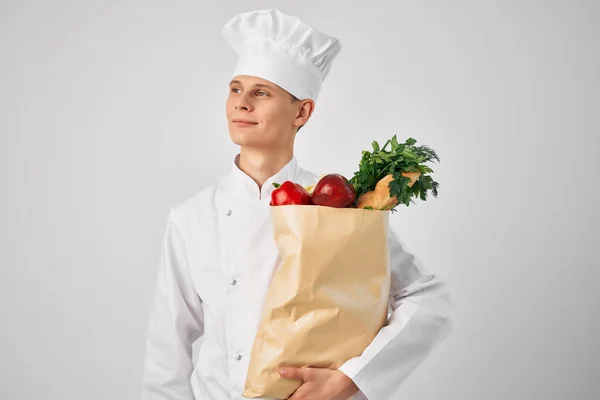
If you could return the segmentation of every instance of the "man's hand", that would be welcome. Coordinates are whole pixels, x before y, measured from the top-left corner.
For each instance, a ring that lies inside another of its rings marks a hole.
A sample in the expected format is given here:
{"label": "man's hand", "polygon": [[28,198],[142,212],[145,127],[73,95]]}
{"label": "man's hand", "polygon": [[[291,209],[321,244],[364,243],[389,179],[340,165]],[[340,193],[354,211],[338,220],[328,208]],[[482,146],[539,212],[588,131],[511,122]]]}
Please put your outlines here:
{"label": "man's hand", "polygon": [[279,368],[279,372],[282,377],[290,379],[301,379],[303,382],[288,400],[346,400],[359,391],[359,389],[353,381],[341,371],[324,368],[317,368],[305,367],[299,368],[287,366],[283,368]]}

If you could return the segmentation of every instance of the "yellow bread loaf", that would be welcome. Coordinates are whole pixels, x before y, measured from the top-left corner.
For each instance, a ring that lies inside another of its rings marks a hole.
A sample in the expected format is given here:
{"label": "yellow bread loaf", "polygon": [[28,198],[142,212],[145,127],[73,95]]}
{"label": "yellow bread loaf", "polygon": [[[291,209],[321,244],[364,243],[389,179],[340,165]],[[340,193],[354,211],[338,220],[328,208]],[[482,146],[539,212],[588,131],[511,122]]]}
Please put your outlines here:
{"label": "yellow bread loaf", "polygon": [[[393,179],[393,174],[388,174],[377,183],[375,189],[367,192],[360,196],[357,200],[356,208],[360,208],[371,207],[376,210],[385,210],[393,208],[397,203],[398,201],[396,196],[390,198],[389,184]],[[420,176],[420,172],[403,172],[401,175],[410,179],[408,186],[411,187]]]}

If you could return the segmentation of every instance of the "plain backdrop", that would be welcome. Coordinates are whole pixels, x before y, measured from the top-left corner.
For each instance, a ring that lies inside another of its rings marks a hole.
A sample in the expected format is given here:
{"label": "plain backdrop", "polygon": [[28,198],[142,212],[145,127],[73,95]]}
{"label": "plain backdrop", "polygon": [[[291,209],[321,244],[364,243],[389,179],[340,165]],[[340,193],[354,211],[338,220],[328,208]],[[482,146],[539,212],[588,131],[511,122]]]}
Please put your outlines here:
{"label": "plain backdrop", "polygon": [[205,1],[2,1],[0,5],[0,65],[1,261],[0,398],[8,400],[126,400],[138,398],[152,294],[156,278],[161,238],[170,207],[186,199],[228,171],[238,149],[229,140],[224,107],[236,55],[221,36],[221,27],[236,13],[275,6],[340,39],[343,48],[325,81],[313,116],[297,138],[296,155],[301,166],[319,174],[335,172],[352,177],[362,153],[375,139],[382,143],[396,133],[401,140],[412,137],[438,151],[441,161],[432,165],[434,178],[440,183],[439,196],[401,209],[390,218],[410,250],[451,288],[456,329],[405,382],[393,400],[530,400],[597,399],[600,391],[598,263],[599,192],[597,188],[600,100],[600,3],[596,1]]}

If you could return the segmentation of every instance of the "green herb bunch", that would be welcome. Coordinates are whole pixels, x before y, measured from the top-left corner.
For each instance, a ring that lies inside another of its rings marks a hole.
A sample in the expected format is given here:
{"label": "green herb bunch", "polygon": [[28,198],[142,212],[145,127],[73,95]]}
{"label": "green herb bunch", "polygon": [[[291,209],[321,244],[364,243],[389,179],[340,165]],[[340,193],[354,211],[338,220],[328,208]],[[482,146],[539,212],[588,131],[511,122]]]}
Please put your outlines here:
{"label": "green herb bunch", "polygon": [[[358,170],[350,180],[356,192],[357,199],[363,194],[374,189],[378,181],[389,174],[393,174],[393,179],[388,186],[390,190],[390,197],[396,196],[399,204],[404,204],[408,207],[410,203],[415,203],[413,197],[426,201],[429,190],[437,198],[439,183],[426,174],[434,171],[424,163],[436,160],[439,162],[439,158],[434,150],[425,145],[415,146],[417,141],[413,138],[409,138],[403,143],[399,143],[395,134],[381,149],[377,141],[372,142],[373,151],[363,151]],[[400,174],[404,172],[420,172],[420,176],[412,186],[408,186],[410,179]],[[385,150],[391,144],[391,150]]]}

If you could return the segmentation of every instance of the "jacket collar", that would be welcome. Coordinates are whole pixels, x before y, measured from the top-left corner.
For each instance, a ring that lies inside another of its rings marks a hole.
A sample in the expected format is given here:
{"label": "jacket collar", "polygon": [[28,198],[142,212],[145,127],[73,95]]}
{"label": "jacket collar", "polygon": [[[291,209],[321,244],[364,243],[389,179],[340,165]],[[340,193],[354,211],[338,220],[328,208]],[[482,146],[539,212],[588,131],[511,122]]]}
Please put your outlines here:
{"label": "jacket collar", "polygon": [[273,183],[281,184],[288,180],[295,181],[298,175],[299,169],[297,159],[295,156],[274,175],[267,179],[259,192],[258,184],[244,172],[239,167],[239,153],[234,158],[232,165],[231,176],[233,182],[236,187],[241,189],[243,188],[246,194],[253,196],[257,199],[263,200],[268,199],[270,200],[271,194],[274,189]]}

